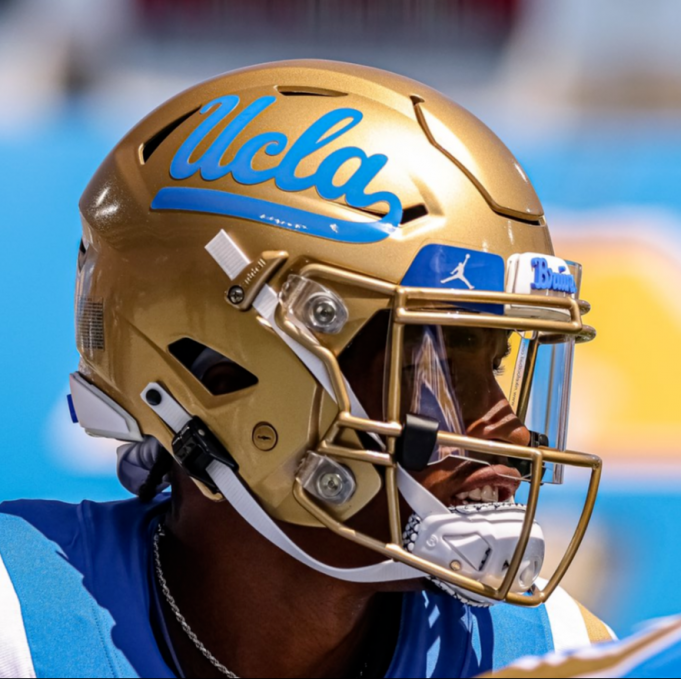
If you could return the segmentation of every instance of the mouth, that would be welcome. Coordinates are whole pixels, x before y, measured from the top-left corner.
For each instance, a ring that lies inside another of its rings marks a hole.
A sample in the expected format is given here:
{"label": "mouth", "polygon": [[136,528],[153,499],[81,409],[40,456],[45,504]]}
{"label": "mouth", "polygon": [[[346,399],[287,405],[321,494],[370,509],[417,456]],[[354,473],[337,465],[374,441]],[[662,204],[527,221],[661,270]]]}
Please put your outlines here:
{"label": "mouth", "polygon": [[520,473],[515,469],[500,464],[482,467],[474,462],[467,462],[460,465],[451,478],[450,506],[455,507],[485,503],[514,503],[514,496],[520,485]]}

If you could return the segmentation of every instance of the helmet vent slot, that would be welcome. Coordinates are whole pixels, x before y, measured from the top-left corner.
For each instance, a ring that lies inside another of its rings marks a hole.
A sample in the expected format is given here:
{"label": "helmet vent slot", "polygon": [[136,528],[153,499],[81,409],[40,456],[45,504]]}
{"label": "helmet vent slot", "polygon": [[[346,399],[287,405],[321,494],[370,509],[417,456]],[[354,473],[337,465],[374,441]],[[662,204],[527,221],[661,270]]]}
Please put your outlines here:
{"label": "helmet vent slot", "polygon": [[369,215],[373,217],[383,218],[387,215],[387,211],[383,210],[379,208],[359,208],[352,206],[348,205],[344,199],[331,201],[351,211],[362,214]]}
{"label": "helmet vent slot", "polygon": [[258,384],[258,378],[234,361],[220,353],[190,338],[184,338],[175,342],[168,347],[169,352],[214,396],[219,396],[234,393]]}
{"label": "helmet vent slot", "polygon": [[427,207],[423,204],[419,204],[404,209],[403,216],[401,222],[402,225],[416,220],[429,214]]}
{"label": "helmet vent slot", "polygon": [[342,97],[347,96],[347,93],[321,88],[300,86],[301,87],[289,86],[277,86],[276,90],[283,96],[293,97],[298,96],[336,97]]}
{"label": "helmet vent slot", "polygon": [[79,272],[82,270],[87,252],[87,247],[86,247],[83,239],[81,239],[79,249],[77,261],[77,269]]}
{"label": "helmet vent slot", "polygon": [[[403,225],[421,218],[429,214],[428,208],[423,204],[417,204],[404,209],[402,218],[400,224]],[[353,206],[349,206],[345,201],[341,200],[333,201],[344,207],[352,210],[355,212],[368,215],[381,219],[388,215],[386,211],[379,208],[358,208]]]}
{"label": "helmet vent slot", "polygon": [[183,123],[201,109],[199,107],[184,115],[168,125],[153,136],[145,143],[140,148],[139,155],[142,166],[147,163],[153,154],[168,137]]}

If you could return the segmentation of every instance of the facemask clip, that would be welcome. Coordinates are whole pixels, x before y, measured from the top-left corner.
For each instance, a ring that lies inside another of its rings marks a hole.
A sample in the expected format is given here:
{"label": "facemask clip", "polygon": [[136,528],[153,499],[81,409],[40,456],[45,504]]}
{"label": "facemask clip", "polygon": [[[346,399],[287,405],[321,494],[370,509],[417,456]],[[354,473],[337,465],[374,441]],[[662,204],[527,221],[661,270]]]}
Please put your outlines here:
{"label": "facemask clip", "polygon": [[306,458],[298,477],[303,486],[312,496],[329,505],[338,506],[346,503],[352,498],[356,490],[356,482],[353,474],[348,468],[329,458],[310,452]]}
{"label": "facemask clip", "polygon": [[265,251],[258,258],[247,265],[225,293],[226,300],[233,306],[242,311],[246,311],[250,309],[257,296],[274,275],[288,259],[288,253],[283,251]]}
{"label": "facemask clip", "polygon": [[175,437],[172,443],[173,453],[176,459],[190,475],[203,483],[213,492],[217,492],[216,486],[207,473],[207,468],[213,461],[217,460],[228,466],[234,471],[238,471],[238,465],[232,456],[198,417],[192,417],[184,426]]}
{"label": "facemask clip", "polygon": [[439,423],[436,419],[409,413],[406,417],[402,435],[396,440],[396,458],[399,464],[408,471],[419,472],[424,470],[428,465],[437,444],[437,436],[439,428]]}
{"label": "facemask clip", "polygon": [[309,330],[324,334],[337,334],[342,331],[348,319],[348,311],[341,297],[333,291],[318,283],[302,276],[290,275],[284,285],[280,295],[280,301],[286,312]]}

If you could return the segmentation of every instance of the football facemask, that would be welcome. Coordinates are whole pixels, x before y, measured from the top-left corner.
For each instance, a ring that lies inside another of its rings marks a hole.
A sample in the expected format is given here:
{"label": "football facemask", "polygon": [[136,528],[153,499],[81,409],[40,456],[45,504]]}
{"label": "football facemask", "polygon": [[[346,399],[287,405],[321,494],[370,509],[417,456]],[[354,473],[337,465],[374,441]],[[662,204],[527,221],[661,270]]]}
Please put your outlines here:
{"label": "football facemask", "polygon": [[[591,456],[564,451],[574,344],[591,339],[595,332],[581,322],[581,309],[589,308],[575,299],[577,293],[550,295],[461,291],[394,286],[391,297],[385,373],[385,419],[376,422],[353,413],[350,382],[331,353],[323,349],[323,333],[308,312],[324,294],[330,308],[344,309],[343,300],[322,284],[343,283],[388,294],[388,284],[323,265],[311,265],[287,283],[276,318],[282,329],[324,362],[338,402],[347,406],[297,477],[296,498],[325,525],[341,535],[428,573],[442,588],[473,604],[489,604],[502,599],[520,605],[537,605],[550,595],[571,562],[591,513],[600,477],[600,460]],[[382,544],[343,525],[323,510],[335,502],[318,481],[336,473],[334,492],[354,492],[352,481],[323,463],[327,458],[361,460],[363,456],[384,467],[393,542]],[[555,574],[541,592],[535,586],[544,561],[544,536],[535,519],[540,486],[562,483],[565,465],[586,468],[591,474],[586,500],[575,535]],[[489,469],[496,484],[490,495],[473,498],[479,500],[448,508],[424,490],[407,472],[419,473],[450,457]],[[467,435],[477,414],[489,416],[486,403],[492,403],[496,421],[513,419],[512,403],[521,404],[521,415],[528,425],[536,424],[524,446]],[[338,439],[346,428],[373,436],[378,445],[363,451],[339,445]],[[414,511],[398,548],[401,531],[400,495]],[[528,483],[528,505],[514,504],[512,487]],[[379,324],[368,324],[364,330],[383,336]],[[502,377],[507,369],[511,379]]]}

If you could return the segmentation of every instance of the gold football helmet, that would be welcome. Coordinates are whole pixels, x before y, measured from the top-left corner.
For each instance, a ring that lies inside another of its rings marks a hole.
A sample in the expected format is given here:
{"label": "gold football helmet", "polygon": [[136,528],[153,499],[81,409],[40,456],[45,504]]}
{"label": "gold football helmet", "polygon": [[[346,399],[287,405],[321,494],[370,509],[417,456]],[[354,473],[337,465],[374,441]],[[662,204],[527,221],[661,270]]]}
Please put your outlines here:
{"label": "gold football helmet", "polygon": [[[495,135],[471,114],[421,83],[378,70],[334,62],[294,61],[269,64],[230,73],[189,89],[156,110],[129,133],[102,164],[82,198],[83,234],[76,295],[77,346],[83,360],[71,379],[73,404],[81,424],[90,434],[131,441],[155,436],[211,500],[228,499],[259,532],[311,567],[346,580],[383,581],[429,576],[449,592],[479,605],[502,601],[528,606],[540,604],[555,589],[578,550],[592,512],[602,467],[598,457],[564,450],[574,345],[595,335],[581,320],[590,307],[579,299],[580,266],[555,257],[541,204],[520,165]],[[534,518],[542,485],[561,482],[565,465],[590,470],[589,488],[577,529],[561,562],[542,590],[536,584],[543,561],[543,535]],[[377,566],[343,571],[313,560],[287,538],[271,519],[330,530],[383,556]],[[444,505],[417,481],[422,471],[454,456],[501,480]],[[391,541],[360,533],[347,523],[382,492],[389,507]],[[483,410],[492,404],[514,410],[528,436],[498,440],[484,434]],[[527,493],[526,505],[515,504],[512,496],[521,483]],[[401,505],[405,500],[415,513],[408,522]]]}

